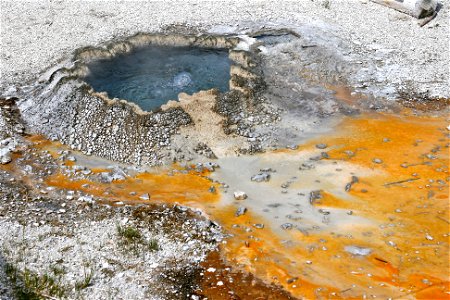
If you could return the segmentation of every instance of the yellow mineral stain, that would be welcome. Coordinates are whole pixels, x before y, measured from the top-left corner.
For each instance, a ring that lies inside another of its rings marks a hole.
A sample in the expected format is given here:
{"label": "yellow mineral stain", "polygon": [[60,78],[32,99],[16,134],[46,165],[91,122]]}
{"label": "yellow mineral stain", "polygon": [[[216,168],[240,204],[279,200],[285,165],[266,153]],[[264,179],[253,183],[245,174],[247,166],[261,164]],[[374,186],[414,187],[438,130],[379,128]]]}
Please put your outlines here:
{"label": "yellow mineral stain", "polygon": [[[295,297],[316,298],[358,298],[362,296],[393,297],[404,299],[449,299],[449,206],[448,169],[449,159],[446,120],[442,117],[434,117],[374,114],[345,119],[334,134],[301,145],[297,151],[314,150],[314,145],[320,142],[329,144],[328,152],[330,159],[348,162],[377,171],[372,176],[359,178],[349,192],[353,201],[347,201],[325,191],[316,206],[349,209],[374,222],[377,226],[355,225],[344,229],[345,235],[326,231],[313,232],[306,235],[294,230],[282,234],[271,230],[270,225],[257,230],[252,224],[268,222],[250,213],[233,219],[235,207],[211,213],[233,236],[222,249],[227,259],[241,265],[248,271],[265,280],[281,285]],[[344,251],[345,246],[354,245],[370,248],[373,252],[367,256],[355,256]],[[280,150],[276,153],[296,153],[291,150]]]}
{"label": "yellow mineral stain", "polygon": [[[219,194],[210,192],[209,188],[216,185],[206,178],[194,172],[185,174],[177,173],[172,175],[155,173],[141,173],[135,176],[126,178],[125,180],[118,180],[111,183],[103,183],[84,179],[82,180],[74,180],[60,173],[50,176],[45,180],[48,185],[68,190],[77,190],[111,201],[128,201],[136,203],[145,203],[149,201],[159,203],[177,203],[200,208],[207,204],[215,203],[219,198]],[[150,200],[143,200],[139,197],[145,194],[150,194]],[[109,171],[104,169],[96,169],[95,172],[99,173]]]}
{"label": "yellow mineral stain", "polygon": [[[296,298],[357,299],[364,297],[411,299],[449,299],[449,176],[448,169],[449,161],[447,120],[443,117],[378,114],[368,114],[357,117],[346,117],[334,132],[301,145],[297,151],[278,151],[285,155],[295,155],[300,151],[317,151],[314,144],[326,142],[329,160],[346,163],[376,171],[360,177],[347,194],[350,199],[343,199],[324,188],[323,197],[316,203],[317,207],[351,210],[358,216],[368,219],[373,223],[355,224],[304,232],[295,229],[281,231],[271,227],[270,221],[250,211],[239,217],[235,216],[236,204],[222,204],[220,194],[208,191],[211,186],[219,187],[207,178],[207,174],[176,172],[172,175],[162,172],[142,173],[124,180],[107,184],[83,180],[72,180],[61,173],[48,177],[45,183],[65,189],[80,190],[113,201],[145,202],[138,197],[146,192],[151,195],[150,202],[179,203],[199,208],[223,226],[225,232],[232,235],[221,248],[222,255],[228,262],[236,265],[268,283],[274,283],[281,286]],[[371,253],[365,256],[354,255],[344,250],[346,246],[356,246],[371,249]],[[262,228],[254,224],[265,224]]]}

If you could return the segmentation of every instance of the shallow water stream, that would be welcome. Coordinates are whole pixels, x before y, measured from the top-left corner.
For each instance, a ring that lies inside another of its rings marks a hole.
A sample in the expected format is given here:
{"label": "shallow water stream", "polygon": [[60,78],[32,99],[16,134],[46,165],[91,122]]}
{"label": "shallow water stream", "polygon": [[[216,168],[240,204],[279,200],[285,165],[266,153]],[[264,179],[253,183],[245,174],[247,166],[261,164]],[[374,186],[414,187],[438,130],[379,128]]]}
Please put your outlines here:
{"label": "shallow water stream", "polygon": [[[177,165],[169,169],[151,169],[111,183],[101,183],[75,179],[63,174],[52,175],[45,181],[48,185],[69,190],[78,190],[103,198],[108,203],[140,203],[151,202],[178,203],[200,209],[221,225],[229,237],[221,247],[222,256],[229,264],[246,271],[267,283],[275,283],[296,297],[317,298],[379,297],[384,298],[442,298],[448,296],[448,212],[448,134],[445,117],[416,116],[405,113],[400,115],[384,114],[371,114],[344,118],[334,132],[319,135],[294,150],[284,149],[253,156],[225,157],[216,161],[220,166],[215,172],[186,170]],[[217,295],[226,291],[227,286],[203,286],[204,294]],[[252,176],[261,172],[271,174],[268,181],[256,182],[251,180]],[[248,197],[244,200],[234,200],[234,191],[244,191]],[[150,200],[142,200],[140,196],[147,193],[151,196]],[[103,169],[91,169],[101,173]],[[211,178],[221,183],[212,183]],[[66,162],[69,167],[74,163]]]}

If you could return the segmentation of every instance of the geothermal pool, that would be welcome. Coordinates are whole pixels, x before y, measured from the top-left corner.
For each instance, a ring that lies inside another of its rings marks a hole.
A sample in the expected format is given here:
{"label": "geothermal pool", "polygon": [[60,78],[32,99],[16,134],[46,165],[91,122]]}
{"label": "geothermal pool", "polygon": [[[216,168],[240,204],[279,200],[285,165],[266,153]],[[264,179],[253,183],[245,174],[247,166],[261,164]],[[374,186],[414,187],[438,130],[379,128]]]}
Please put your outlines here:
{"label": "geothermal pool", "polygon": [[158,108],[169,101],[178,99],[178,94],[182,92],[190,94],[203,90],[215,88],[222,92],[228,91],[229,87],[231,61],[228,56],[228,49],[216,49],[188,47],[147,46],[128,53],[119,55],[111,59],[96,60],[88,64],[89,72],[84,79],[96,92],[106,92],[110,98],[117,98],[127,100],[136,104],[145,111],[150,111]]}

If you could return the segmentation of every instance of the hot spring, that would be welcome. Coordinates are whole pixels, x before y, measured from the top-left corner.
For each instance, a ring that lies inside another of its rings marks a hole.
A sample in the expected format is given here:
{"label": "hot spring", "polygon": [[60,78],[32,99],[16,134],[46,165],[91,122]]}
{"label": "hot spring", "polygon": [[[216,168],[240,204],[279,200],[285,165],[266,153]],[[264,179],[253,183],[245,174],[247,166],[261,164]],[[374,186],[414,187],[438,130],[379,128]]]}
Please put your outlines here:
{"label": "hot spring", "polygon": [[101,59],[93,61],[88,64],[89,73],[84,79],[96,92],[106,92],[110,98],[119,98],[135,103],[142,109],[150,112],[171,100],[178,100],[178,94],[182,92],[190,94],[203,90],[216,88],[221,92],[229,91],[230,70],[231,62],[229,58],[227,49],[217,49],[194,47],[147,46],[125,54],[121,54],[109,59]]}

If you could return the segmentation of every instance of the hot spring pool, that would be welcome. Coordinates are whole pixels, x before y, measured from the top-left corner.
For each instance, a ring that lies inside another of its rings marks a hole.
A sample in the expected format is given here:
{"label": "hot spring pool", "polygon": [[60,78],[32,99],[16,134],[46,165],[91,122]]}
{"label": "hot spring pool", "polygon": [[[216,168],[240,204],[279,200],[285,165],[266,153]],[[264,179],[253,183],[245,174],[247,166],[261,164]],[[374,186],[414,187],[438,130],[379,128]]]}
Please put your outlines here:
{"label": "hot spring pool", "polygon": [[94,61],[88,64],[89,73],[84,79],[96,92],[106,92],[110,98],[118,98],[127,100],[136,104],[144,110],[149,111],[156,109],[170,100],[178,100],[178,93],[183,92],[190,94],[203,90],[216,88],[222,92],[229,91],[230,68],[231,62],[228,56],[228,49],[215,49],[184,47],[154,46],[148,46],[128,53],[119,55],[111,59],[103,59]]}

